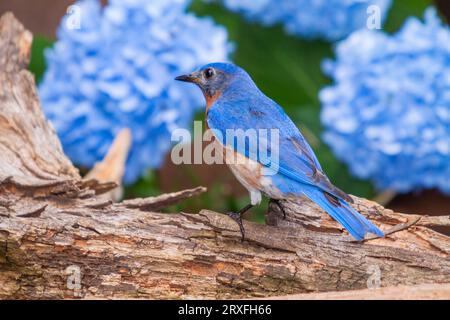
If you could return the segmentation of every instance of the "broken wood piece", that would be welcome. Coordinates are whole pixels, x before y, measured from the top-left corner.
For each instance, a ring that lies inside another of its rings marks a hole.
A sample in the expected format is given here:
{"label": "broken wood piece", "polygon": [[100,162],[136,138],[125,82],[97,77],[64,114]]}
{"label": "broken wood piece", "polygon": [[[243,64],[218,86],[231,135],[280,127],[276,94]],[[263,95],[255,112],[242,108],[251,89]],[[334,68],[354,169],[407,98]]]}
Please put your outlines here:
{"label": "broken wood piece", "polygon": [[191,198],[201,194],[208,190],[204,187],[200,187],[202,186],[193,189],[189,189],[171,193],[164,194],[154,197],[143,198],[139,198],[128,200],[123,201],[122,203],[125,207],[133,209],[137,209],[145,211],[157,211],[164,208],[177,203],[183,200]]}
{"label": "broken wood piece", "polygon": [[89,173],[83,178],[86,180],[93,180],[102,183],[114,182],[117,186],[116,188],[107,192],[102,195],[103,198],[112,200],[114,202],[121,200],[123,193],[122,179],[125,173],[126,162],[131,145],[132,139],[131,131],[127,128],[120,130],[104,159],[100,162],[96,163]]}

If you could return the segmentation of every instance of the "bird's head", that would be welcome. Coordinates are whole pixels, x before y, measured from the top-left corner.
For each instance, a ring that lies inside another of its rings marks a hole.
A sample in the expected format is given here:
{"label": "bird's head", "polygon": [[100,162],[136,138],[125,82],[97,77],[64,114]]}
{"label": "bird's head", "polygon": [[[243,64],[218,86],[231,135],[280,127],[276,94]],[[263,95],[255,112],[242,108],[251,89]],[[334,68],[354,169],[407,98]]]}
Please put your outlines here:
{"label": "bird's head", "polygon": [[200,68],[200,69],[189,74],[179,76],[174,79],[176,80],[194,83],[201,89],[205,97],[208,106],[212,104],[214,101],[231,87],[239,83],[244,84],[247,82],[253,83],[249,76],[242,68],[230,63],[211,63]]}

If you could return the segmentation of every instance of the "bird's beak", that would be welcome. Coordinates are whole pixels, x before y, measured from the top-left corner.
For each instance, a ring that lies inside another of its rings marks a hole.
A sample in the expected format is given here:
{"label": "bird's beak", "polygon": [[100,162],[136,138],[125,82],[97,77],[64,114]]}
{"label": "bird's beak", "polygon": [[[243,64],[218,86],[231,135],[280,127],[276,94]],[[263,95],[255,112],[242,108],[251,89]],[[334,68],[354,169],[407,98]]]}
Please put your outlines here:
{"label": "bird's beak", "polygon": [[175,80],[186,82],[197,83],[199,83],[199,78],[195,71],[194,73],[193,73],[186,75],[181,75],[175,78]]}

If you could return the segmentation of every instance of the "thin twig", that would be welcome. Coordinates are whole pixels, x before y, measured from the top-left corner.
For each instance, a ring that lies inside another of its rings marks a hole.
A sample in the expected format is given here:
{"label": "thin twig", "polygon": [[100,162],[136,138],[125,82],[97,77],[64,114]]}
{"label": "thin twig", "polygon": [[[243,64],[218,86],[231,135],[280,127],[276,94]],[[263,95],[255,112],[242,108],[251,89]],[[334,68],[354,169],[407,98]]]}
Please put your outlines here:
{"label": "thin twig", "polygon": [[[406,223],[398,224],[396,225],[384,232],[385,236],[385,237],[392,234],[405,230],[418,223],[421,219],[421,217],[418,217]],[[364,242],[375,239],[379,239],[380,237],[373,235],[375,236],[371,236],[359,241],[351,241],[354,242]]]}

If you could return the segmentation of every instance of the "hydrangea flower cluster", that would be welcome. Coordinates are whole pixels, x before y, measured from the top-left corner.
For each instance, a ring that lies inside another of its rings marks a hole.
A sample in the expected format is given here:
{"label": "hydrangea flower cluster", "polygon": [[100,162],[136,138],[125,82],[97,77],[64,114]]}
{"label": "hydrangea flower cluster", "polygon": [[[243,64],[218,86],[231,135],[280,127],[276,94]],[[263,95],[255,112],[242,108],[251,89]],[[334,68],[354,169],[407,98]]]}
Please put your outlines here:
{"label": "hydrangea flower cluster", "polygon": [[197,108],[202,106],[202,98],[197,89],[174,81],[174,77],[183,74],[209,62],[226,60],[231,48],[228,42],[226,29],[216,25],[208,18],[199,18],[185,11],[190,0],[109,0],[109,4],[103,8],[98,0],[80,0],[75,5],[80,18],[79,28],[68,22],[69,16],[64,17],[58,31],[58,39],[53,48],[46,52],[47,70],[39,88],[39,92],[45,113],[56,128],[66,153],[76,165],[90,167],[105,155],[115,136],[122,128],[127,127],[132,131],[133,145],[128,159],[124,183],[133,183],[146,169],[159,167],[171,145],[171,131],[178,127],[188,127]]}
{"label": "hydrangea flower cluster", "polygon": [[222,0],[224,4],[229,10],[241,13],[251,21],[257,21],[269,26],[280,23],[283,24],[287,33],[300,36],[306,38],[321,38],[333,41],[343,38],[358,29],[365,27],[367,23],[368,15],[367,10],[369,6],[374,5],[378,6],[380,10],[380,19],[383,21],[391,4],[392,0],[279,0]]}
{"label": "hydrangea flower cluster", "polygon": [[450,28],[441,23],[434,8],[426,10],[424,23],[416,18],[409,18],[399,32],[391,36],[381,32],[362,30],[357,32],[338,44],[336,51],[337,58],[335,62],[327,61],[323,65],[326,73],[334,79],[335,84],[320,91],[320,99],[323,105],[321,119],[325,128],[324,138],[338,158],[348,164],[352,173],[361,178],[371,178],[379,189],[390,189],[402,192],[422,189],[437,188],[446,193],[450,193]]}

